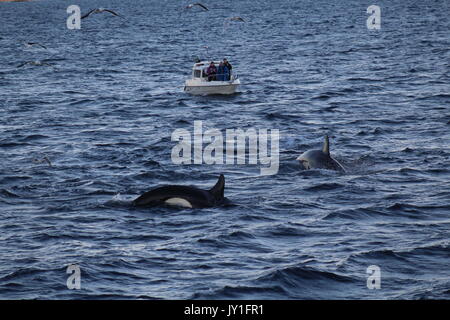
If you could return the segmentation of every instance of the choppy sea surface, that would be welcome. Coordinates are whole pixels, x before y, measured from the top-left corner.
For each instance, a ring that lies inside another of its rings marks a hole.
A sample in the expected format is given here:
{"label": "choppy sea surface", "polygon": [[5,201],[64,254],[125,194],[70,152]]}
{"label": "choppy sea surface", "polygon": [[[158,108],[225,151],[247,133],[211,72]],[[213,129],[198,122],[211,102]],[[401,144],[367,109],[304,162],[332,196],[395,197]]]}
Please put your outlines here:
{"label": "choppy sea surface", "polygon": [[[203,1],[209,12],[197,7],[185,11],[186,1],[45,1],[0,4],[0,299],[427,299],[450,299],[450,37],[449,1],[267,1]],[[280,168],[276,175],[260,176],[260,165],[179,165],[171,162],[172,132],[177,129],[193,130],[194,120],[202,120],[205,129],[278,129],[280,133]],[[130,200],[158,185],[179,184],[210,188],[222,172],[226,179],[225,194],[232,205],[205,209],[155,208],[133,208]],[[227,57],[243,83],[239,93],[231,96],[189,96],[182,90],[196,56],[209,59]],[[330,134],[331,154],[349,170],[343,174],[328,170],[300,170],[296,157],[308,149],[321,148],[324,134]],[[83,13],[100,6],[120,13],[124,19],[103,13],[82,20],[81,30],[66,29],[67,6],[77,3]],[[81,290],[68,290],[66,268],[73,263],[81,268]],[[370,3],[381,6],[381,30],[368,30],[366,23]],[[374,265],[381,269],[381,289],[367,288],[368,267]],[[24,45],[24,41],[40,43],[47,48]],[[240,15],[245,23],[225,20]],[[43,65],[19,65],[29,61],[41,61]]]}

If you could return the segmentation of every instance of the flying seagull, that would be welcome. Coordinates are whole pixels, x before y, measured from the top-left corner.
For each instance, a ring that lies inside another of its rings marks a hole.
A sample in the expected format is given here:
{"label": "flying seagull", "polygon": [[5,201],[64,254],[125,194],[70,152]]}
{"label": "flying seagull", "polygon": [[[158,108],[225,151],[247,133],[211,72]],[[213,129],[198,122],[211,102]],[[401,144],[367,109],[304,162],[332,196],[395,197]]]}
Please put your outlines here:
{"label": "flying seagull", "polygon": [[41,159],[36,159],[38,158],[33,159],[34,164],[35,163],[39,163],[38,164],[46,162],[50,167],[52,167],[52,163],[51,162],[47,156],[45,156]]}
{"label": "flying seagull", "polygon": [[96,8],[98,9],[93,9],[83,16],[80,18],[83,19],[88,17],[92,14],[106,12],[108,12],[114,15],[115,16],[121,17],[120,15],[113,11],[108,9],[100,8]]}
{"label": "flying seagull", "polygon": [[208,56],[209,56],[209,46],[203,46],[204,50],[205,48]]}
{"label": "flying seagull", "polygon": [[210,11],[209,10],[206,6],[202,4],[197,2],[198,3],[188,4],[190,5],[186,6],[186,9],[190,9],[194,7],[194,6],[198,6],[202,8],[206,11]]}
{"label": "flying seagull", "polygon": [[50,66],[54,67],[52,65],[44,62],[38,61],[28,61],[23,63],[16,67],[18,68],[22,67],[26,65],[39,66]]}
{"label": "flying seagull", "polygon": [[227,20],[234,21],[244,22],[246,21],[242,18],[238,16],[234,17],[227,18],[229,19]]}
{"label": "flying seagull", "polygon": [[38,46],[44,49],[47,49],[47,47],[39,43],[35,42],[24,42],[26,46],[30,47],[36,45],[34,46]]}

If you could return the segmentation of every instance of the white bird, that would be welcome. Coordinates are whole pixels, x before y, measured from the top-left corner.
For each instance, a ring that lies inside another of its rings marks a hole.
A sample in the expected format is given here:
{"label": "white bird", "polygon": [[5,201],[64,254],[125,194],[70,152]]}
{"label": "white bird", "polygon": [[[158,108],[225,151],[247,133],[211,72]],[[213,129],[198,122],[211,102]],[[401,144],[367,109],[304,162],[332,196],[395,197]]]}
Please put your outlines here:
{"label": "white bird", "polygon": [[38,164],[46,162],[50,167],[52,167],[52,163],[51,162],[47,156],[45,156],[41,159],[36,159],[38,158],[33,159],[34,164],[35,163],[39,163]]}
{"label": "white bird", "polygon": [[190,5],[186,6],[186,9],[190,9],[196,6],[198,6],[202,8],[206,11],[210,11],[209,10],[206,6],[202,4],[197,2],[198,3],[188,4]]}
{"label": "white bird", "polygon": [[86,14],[81,17],[81,19],[83,19],[88,17],[93,14],[105,12],[108,12],[114,15],[114,16],[123,17],[121,16],[115,12],[111,10],[102,8],[96,8],[98,9],[93,9]]}
{"label": "white bird", "polygon": [[26,65],[39,66],[52,66],[53,68],[53,65],[40,61],[28,61],[23,63],[16,67],[18,68],[22,67]]}
{"label": "white bird", "polygon": [[38,46],[44,49],[47,49],[47,47],[39,43],[35,42],[24,42],[27,47]]}
{"label": "white bird", "polygon": [[238,16],[234,17],[227,18],[229,19],[227,20],[234,21],[244,22],[246,21],[242,18]]}
{"label": "white bird", "polygon": [[203,46],[204,49],[206,49],[207,55],[209,58],[209,46]]}

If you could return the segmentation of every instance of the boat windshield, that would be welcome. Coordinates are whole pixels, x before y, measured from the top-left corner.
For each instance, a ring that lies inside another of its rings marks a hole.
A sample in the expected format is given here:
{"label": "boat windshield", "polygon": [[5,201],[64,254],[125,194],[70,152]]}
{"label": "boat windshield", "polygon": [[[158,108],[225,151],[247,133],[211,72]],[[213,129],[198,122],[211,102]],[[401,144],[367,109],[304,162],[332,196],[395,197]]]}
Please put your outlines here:
{"label": "boat windshield", "polygon": [[201,78],[201,70],[194,70],[194,78]]}

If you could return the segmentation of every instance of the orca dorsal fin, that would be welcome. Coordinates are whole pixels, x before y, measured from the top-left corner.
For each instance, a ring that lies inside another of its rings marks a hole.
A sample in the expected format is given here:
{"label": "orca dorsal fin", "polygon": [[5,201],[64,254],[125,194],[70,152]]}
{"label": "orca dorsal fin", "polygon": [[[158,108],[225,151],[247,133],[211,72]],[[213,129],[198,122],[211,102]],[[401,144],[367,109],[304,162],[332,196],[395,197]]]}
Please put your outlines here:
{"label": "orca dorsal fin", "polygon": [[322,150],[325,154],[329,156],[330,154],[329,143],[329,139],[328,135],[325,135],[324,140],[323,148]]}
{"label": "orca dorsal fin", "polygon": [[221,199],[225,196],[224,195],[225,180],[223,174],[221,174],[217,182],[209,191],[216,199]]}

